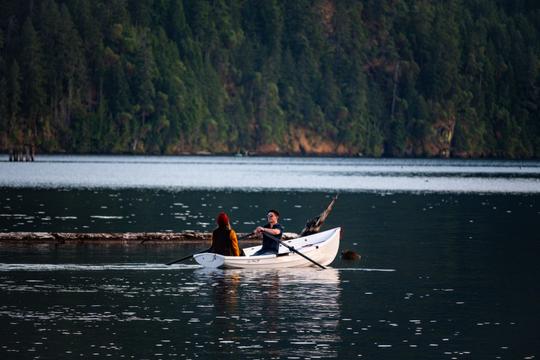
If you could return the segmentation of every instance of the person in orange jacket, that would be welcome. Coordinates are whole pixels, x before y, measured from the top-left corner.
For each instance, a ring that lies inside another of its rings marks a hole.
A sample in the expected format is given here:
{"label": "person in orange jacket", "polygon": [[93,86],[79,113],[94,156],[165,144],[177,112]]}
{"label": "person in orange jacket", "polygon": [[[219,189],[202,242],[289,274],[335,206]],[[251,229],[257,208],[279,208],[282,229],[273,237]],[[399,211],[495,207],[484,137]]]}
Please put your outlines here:
{"label": "person in orange jacket", "polygon": [[235,231],[231,228],[228,216],[225,212],[220,212],[217,217],[216,220],[218,227],[213,231],[212,236],[212,244],[209,252],[211,252],[226,256],[240,256],[240,249],[238,245],[238,241],[237,236]]}

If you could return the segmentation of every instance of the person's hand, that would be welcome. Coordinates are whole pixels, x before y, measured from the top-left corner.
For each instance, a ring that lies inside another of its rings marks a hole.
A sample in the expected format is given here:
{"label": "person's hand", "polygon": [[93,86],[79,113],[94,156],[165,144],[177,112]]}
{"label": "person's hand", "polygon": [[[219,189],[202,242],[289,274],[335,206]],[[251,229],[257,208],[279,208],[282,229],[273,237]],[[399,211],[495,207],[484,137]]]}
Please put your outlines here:
{"label": "person's hand", "polygon": [[263,233],[263,227],[259,226],[255,229],[255,233],[260,234],[262,231]]}

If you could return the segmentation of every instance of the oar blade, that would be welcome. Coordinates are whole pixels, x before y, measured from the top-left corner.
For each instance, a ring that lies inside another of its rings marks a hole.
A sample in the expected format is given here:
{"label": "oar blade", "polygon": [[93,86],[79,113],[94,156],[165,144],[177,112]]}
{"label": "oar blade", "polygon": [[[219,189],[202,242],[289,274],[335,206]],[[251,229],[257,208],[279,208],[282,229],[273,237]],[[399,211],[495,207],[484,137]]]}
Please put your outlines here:
{"label": "oar blade", "polygon": [[187,256],[177,260],[172,261],[168,263],[166,263],[167,266],[183,261],[193,257],[193,253],[192,255]]}
{"label": "oar blade", "polygon": [[182,258],[181,258],[177,260],[172,261],[168,263],[166,263],[167,266],[183,261],[189,259],[193,257],[194,255],[203,253],[208,252],[212,249],[205,249],[205,250],[197,252],[198,253],[191,254]]}

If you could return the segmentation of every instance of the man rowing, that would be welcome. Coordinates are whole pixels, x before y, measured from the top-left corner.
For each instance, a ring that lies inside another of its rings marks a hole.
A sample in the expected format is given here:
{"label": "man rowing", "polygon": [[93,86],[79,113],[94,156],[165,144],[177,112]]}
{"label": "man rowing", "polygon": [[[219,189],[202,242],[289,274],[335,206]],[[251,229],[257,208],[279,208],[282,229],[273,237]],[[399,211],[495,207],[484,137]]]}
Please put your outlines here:
{"label": "man rowing", "polygon": [[268,223],[263,226],[258,227],[253,231],[257,234],[262,234],[263,240],[261,249],[254,253],[253,256],[262,255],[277,254],[279,249],[279,242],[269,237],[271,236],[278,239],[281,239],[283,232],[283,227],[279,223],[279,214],[278,210],[270,209],[267,214]]}

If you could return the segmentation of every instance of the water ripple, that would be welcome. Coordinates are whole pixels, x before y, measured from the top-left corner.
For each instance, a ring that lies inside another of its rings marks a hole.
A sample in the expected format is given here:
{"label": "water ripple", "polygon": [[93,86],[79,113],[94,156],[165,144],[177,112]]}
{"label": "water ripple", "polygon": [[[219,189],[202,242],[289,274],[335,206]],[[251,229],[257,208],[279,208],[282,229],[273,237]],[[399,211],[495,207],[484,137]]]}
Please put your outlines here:
{"label": "water ripple", "polygon": [[4,263],[0,263],[0,272],[5,271],[127,271],[169,271],[188,270],[201,268],[201,265],[184,265],[184,264],[169,266],[162,264],[140,263],[116,264],[29,264],[25,264],[21,263],[17,264]]}

